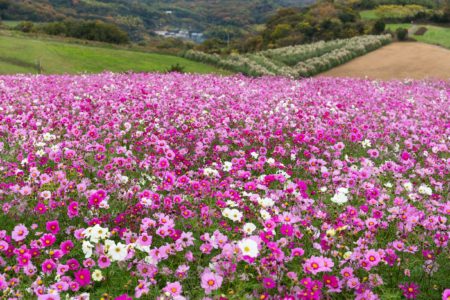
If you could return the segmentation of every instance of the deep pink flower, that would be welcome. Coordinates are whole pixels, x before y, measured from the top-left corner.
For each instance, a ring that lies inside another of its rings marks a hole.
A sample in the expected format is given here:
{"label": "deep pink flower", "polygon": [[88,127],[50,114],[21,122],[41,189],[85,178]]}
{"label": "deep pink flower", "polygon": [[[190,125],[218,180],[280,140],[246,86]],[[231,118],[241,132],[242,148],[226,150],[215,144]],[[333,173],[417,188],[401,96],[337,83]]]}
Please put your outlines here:
{"label": "deep pink flower", "polygon": [[272,289],[276,287],[276,283],[275,282],[272,278],[268,277],[267,277],[263,279],[263,282],[264,288],[268,289]]}
{"label": "deep pink flower", "polygon": [[47,231],[51,232],[53,234],[57,234],[59,231],[60,230],[59,223],[57,220],[53,220],[46,223],[46,227]]}
{"label": "deep pink flower", "polygon": [[81,269],[74,273],[74,274],[76,282],[82,287],[85,286],[89,285],[91,281],[91,275],[89,270],[87,269]]}
{"label": "deep pink flower", "polygon": [[53,270],[56,269],[57,265],[55,263],[52,259],[47,259],[41,264],[41,268],[44,273],[48,274],[52,273]]}

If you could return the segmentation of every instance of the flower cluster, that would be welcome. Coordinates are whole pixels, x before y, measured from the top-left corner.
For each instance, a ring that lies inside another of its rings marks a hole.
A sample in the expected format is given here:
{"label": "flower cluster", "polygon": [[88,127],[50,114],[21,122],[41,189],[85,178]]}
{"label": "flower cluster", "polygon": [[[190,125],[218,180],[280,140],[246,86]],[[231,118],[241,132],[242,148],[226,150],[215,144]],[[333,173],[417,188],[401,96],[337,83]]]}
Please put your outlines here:
{"label": "flower cluster", "polygon": [[441,81],[405,81],[383,82],[348,79],[317,78],[299,81],[269,77],[260,78],[204,76],[175,74],[105,74],[62,76],[0,76],[0,299],[7,299],[194,299],[440,299],[449,299],[450,173],[450,83]]}
{"label": "flower cluster", "polygon": [[369,35],[367,36],[358,36],[351,38],[334,40],[325,42],[321,41],[310,44],[285,47],[258,52],[254,54],[232,54],[224,58],[216,54],[209,54],[194,50],[187,51],[185,55],[189,59],[211,64],[232,71],[254,76],[273,75],[279,75],[297,78],[311,76],[327,70],[381,47],[391,41],[391,35],[381,35],[377,36]]}

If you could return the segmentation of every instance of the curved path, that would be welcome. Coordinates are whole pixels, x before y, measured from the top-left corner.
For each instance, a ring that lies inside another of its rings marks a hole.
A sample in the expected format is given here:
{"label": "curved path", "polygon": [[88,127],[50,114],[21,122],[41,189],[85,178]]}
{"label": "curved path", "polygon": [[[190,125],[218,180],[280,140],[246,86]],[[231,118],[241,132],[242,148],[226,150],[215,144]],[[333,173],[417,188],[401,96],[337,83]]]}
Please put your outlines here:
{"label": "curved path", "polygon": [[317,76],[350,77],[357,77],[362,78],[367,77],[371,79],[402,79],[406,78],[421,79],[427,78],[450,79],[450,50],[437,46],[415,42],[404,42],[402,43],[396,42],[357,58],[347,63],[320,74]]}

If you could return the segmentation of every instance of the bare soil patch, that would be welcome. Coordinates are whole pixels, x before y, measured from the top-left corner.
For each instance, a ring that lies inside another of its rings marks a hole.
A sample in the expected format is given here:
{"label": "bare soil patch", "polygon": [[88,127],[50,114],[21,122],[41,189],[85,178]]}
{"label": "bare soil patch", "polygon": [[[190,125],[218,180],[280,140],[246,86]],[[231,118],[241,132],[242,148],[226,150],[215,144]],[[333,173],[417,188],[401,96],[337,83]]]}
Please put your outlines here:
{"label": "bare soil patch", "polygon": [[403,79],[407,78],[418,79],[432,78],[443,79],[450,79],[450,50],[437,46],[415,42],[408,42],[398,43],[391,44],[353,60],[347,63],[320,74],[317,76],[348,77],[353,77],[388,80],[389,79]]}

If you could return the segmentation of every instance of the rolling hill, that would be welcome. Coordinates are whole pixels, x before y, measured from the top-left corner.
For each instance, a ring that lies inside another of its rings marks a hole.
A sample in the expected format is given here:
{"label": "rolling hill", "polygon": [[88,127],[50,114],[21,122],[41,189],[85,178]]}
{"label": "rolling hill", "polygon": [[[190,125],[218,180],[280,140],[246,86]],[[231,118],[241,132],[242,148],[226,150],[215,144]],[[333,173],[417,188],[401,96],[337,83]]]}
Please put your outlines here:
{"label": "rolling hill", "polygon": [[144,72],[157,71],[164,71],[168,69],[173,65],[178,64],[184,66],[186,72],[201,73],[226,73],[214,67],[175,56],[144,52],[78,45],[54,41],[41,40],[24,37],[0,36],[0,74],[29,73],[39,73],[39,64],[42,73],[48,74],[79,73],[85,72],[94,73],[105,71],[125,72],[126,71]]}

